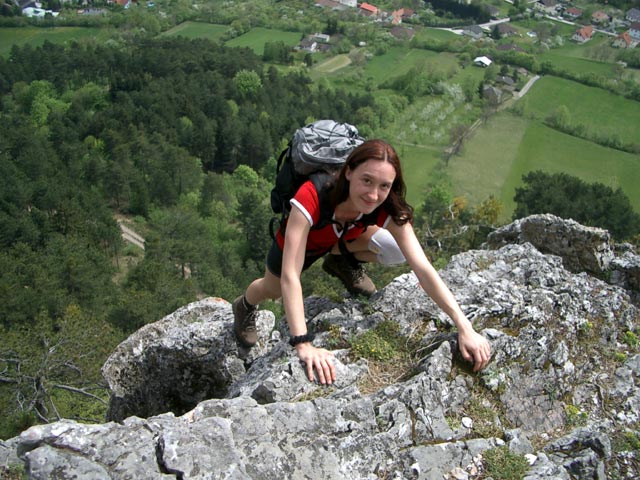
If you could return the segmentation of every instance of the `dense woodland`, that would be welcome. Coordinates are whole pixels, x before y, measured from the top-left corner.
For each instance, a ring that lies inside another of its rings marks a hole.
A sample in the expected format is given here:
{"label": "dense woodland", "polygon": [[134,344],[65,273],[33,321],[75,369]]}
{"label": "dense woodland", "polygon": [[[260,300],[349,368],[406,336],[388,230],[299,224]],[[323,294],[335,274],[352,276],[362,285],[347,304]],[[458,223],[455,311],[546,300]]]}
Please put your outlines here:
{"label": "dense woodland", "polygon": [[[99,370],[105,358],[128,333],[202,296],[213,295],[231,300],[264,270],[264,257],[269,243],[268,224],[273,215],[267,202],[275,170],[275,159],[296,127],[318,118],[332,118],[357,124],[364,133],[373,130],[363,119],[374,119],[377,126],[386,123],[384,104],[368,93],[354,94],[313,83],[302,70],[290,69],[284,74],[247,49],[231,49],[209,41],[172,38],[98,45],[90,42],[62,46],[46,43],[40,48],[14,47],[8,59],[0,59],[0,117],[3,128],[0,146],[0,316],[3,342],[0,348],[0,438],[12,436],[30,424],[64,417],[100,421],[107,396]],[[491,198],[475,209],[452,201],[449,193],[432,187],[417,211],[416,225],[432,254],[445,256],[478,245],[495,222],[501,205]],[[552,210],[541,202],[535,188],[571,189],[599,197],[585,203],[584,223],[617,228],[616,235],[625,240],[640,232],[640,222],[621,192],[599,190],[566,176],[553,181],[532,175],[520,192],[521,215]],[[137,223],[146,240],[144,254],[123,242],[117,219],[125,216]],[[313,277],[305,286],[308,293],[336,294],[331,285]],[[398,88],[398,95],[410,95],[410,90]]]}
{"label": "dense woodland", "polygon": [[[78,415],[77,411],[52,412],[52,396],[70,393],[56,384],[83,390],[99,382],[99,366],[88,361],[99,346],[103,356],[127,333],[205,294],[231,299],[261,272],[269,236],[266,229],[272,215],[267,201],[274,170],[274,156],[294,129],[311,119],[328,117],[352,121],[354,111],[373,105],[372,98],[313,88],[308,78],[296,73],[281,75],[274,68],[264,69],[260,59],[248,50],[232,50],[209,42],[173,39],[140,42],[125,49],[92,45],[74,45],[68,48],[46,43],[42,48],[14,48],[9,59],[0,61],[3,135],[0,140],[0,246],[0,282],[3,341],[1,388],[12,393],[2,396],[3,412],[29,411],[28,421]],[[122,241],[114,214],[144,218],[146,245],[143,259],[127,270],[125,279],[117,276],[128,259],[128,248]],[[93,342],[76,343],[73,327],[84,324]],[[77,362],[68,362],[63,346],[71,343],[81,350]]]}

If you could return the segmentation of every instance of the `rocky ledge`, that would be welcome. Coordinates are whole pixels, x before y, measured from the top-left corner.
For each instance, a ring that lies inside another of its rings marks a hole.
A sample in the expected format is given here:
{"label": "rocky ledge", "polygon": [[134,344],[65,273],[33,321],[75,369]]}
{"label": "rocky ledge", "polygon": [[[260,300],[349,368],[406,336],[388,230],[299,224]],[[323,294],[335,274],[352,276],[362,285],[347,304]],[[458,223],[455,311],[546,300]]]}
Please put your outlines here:
{"label": "rocky ledge", "polygon": [[[513,224],[490,238],[486,248],[457,255],[441,273],[478,331],[490,340],[494,354],[490,366],[474,375],[457,353],[456,336],[448,319],[419,287],[413,273],[400,276],[365,304],[351,299],[336,304],[321,298],[306,298],[307,319],[317,334],[315,344],[336,350],[339,381],[329,388],[308,381],[292,349],[286,344],[287,328],[268,311],[259,312],[260,344],[249,352],[238,348],[231,334],[232,308],[225,300],[210,298],[190,304],[154,324],[145,326],[120,345],[104,365],[103,373],[113,392],[107,424],[88,424],[65,421],[32,427],[14,439],[0,443],[0,464],[24,462],[30,478],[171,479],[464,479],[485,478],[487,452],[504,449],[528,459],[525,479],[579,479],[638,478],[640,474],[640,395],[639,312],[634,299],[633,276],[639,260],[629,247],[619,257],[606,232],[543,215]],[[370,388],[376,373],[373,362],[357,359],[345,341],[390,320],[399,325],[399,334],[418,342],[419,357],[408,375],[387,379],[384,386]]]}

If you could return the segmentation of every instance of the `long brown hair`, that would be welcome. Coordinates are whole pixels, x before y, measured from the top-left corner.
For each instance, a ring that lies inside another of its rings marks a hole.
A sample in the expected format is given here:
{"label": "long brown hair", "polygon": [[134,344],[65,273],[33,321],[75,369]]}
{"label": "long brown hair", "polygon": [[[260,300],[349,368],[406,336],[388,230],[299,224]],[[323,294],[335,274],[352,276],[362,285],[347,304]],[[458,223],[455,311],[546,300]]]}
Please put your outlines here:
{"label": "long brown hair", "polygon": [[385,209],[397,224],[402,225],[413,220],[413,208],[405,201],[406,190],[399,157],[391,145],[381,139],[373,139],[364,142],[353,150],[339,174],[332,197],[332,203],[334,208],[349,198],[349,182],[346,178],[347,168],[354,170],[361,164],[369,160],[386,161],[394,167],[396,175],[388,195],[381,207]]}

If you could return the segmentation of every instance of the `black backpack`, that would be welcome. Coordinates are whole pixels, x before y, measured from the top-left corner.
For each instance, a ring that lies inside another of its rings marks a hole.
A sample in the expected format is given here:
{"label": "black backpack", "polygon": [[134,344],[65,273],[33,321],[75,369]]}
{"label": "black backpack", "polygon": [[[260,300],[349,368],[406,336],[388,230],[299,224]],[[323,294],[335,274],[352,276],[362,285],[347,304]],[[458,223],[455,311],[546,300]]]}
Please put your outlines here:
{"label": "black backpack", "polygon": [[[275,185],[271,192],[271,206],[274,213],[281,214],[281,219],[273,218],[270,225],[271,236],[274,237],[274,222],[280,220],[280,228],[284,227],[284,221],[290,211],[290,201],[302,184],[307,180],[313,181],[318,192],[325,191],[332,186],[336,175],[345,163],[348,156],[355,148],[364,142],[364,138],[360,136],[356,127],[347,123],[340,123],[333,120],[320,120],[296,130],[288,146],[280,155],[277,163]],[[330,218],[320,224],[312,228],[320,228],[330,222]]]}

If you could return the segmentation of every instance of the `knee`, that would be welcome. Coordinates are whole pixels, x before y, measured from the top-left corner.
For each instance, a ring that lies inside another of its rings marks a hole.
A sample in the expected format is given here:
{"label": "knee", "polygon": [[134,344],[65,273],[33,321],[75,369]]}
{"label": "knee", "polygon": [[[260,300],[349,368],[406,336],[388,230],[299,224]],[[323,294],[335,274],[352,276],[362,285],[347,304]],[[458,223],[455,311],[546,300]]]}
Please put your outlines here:
{"label": "knee", "polygon": [[394,265],[404,263],[406,260],[396,241],[388,230],[381,228],[372,235],[369,244],[369,250],[376,254],[378,263],[385,265]]}

